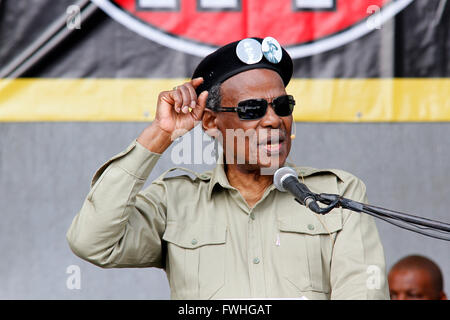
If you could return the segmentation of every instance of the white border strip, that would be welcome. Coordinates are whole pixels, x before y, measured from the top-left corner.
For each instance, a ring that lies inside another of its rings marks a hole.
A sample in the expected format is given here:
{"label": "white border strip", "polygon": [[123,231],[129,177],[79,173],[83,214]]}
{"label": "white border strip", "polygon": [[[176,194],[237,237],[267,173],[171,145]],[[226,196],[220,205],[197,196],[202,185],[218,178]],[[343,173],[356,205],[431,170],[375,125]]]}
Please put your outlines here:
{"label": "white border strip", "polygon": [[[108,0],[90,0],[99,7],[112,18],[133,31],[146,38],[156,42],[164,46],[193,55],[203,57],[214,51],[216,47],[206,45],[198,44],[179,38],[170,35],[151,27],[150,26],[118,8]],[[301,45],[289,48],[287,50],[293,59],[305,57],[321,53],[336,48],[354,40],[374,30],[366,25],[367,18],[355,26],[334,36],[308,44]],[[370,16],[380,22],[380,26],[415,0],[395,0],[381,8],[379,12]]]}

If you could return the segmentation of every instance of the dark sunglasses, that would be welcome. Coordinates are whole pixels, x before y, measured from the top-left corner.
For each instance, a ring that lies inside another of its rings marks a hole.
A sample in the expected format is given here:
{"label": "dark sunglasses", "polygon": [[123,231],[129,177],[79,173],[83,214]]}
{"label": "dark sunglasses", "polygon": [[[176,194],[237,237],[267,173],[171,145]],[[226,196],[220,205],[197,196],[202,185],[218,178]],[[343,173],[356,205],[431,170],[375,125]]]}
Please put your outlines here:
{"label": "dark sunglasses", "polygon": [[271,104],[275,112],[278,116],[283,117],[291,115],[293,111],[295,105],[295,101],[292,95],[284,95],[276,98],[270,103],[264,99],[252,99],[241,101],[239,102],[237,107],[218,107],[213,111],[222,112],[237,112],[239,119],[244,120],[254,120],[259,119],[265,116],[269,104]]}

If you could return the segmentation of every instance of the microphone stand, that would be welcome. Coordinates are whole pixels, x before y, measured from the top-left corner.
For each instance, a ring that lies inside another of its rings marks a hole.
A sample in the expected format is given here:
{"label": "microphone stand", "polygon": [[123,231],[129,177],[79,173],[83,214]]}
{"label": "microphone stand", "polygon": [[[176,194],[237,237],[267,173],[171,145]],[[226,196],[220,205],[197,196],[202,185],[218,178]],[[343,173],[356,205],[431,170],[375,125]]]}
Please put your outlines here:
{"label": "microphone stand", "polygon": [[318,214],[325,214],[338,207],[360,213],[362,212],[370,215],[405,229],[419,233],[424,235],[443,240],[450,241],[450,224],[420,217],[404,213],[383,208],[362,203],[333,194],[324,194],[326,193],[316,194],[313,193],[313,197],[317,201],[327,205],[327,207],[312,206],[307,206]]}

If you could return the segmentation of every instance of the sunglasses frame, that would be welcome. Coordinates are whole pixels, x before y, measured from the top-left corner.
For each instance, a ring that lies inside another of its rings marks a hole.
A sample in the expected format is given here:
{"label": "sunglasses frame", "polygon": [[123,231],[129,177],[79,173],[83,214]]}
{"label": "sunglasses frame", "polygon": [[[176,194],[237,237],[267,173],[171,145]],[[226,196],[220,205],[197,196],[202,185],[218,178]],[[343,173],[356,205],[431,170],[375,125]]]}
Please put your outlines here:
{"label": "sunglasses frame", "polygon": [[[289,102],[292,106],[290,112],[287,116],[291,115],[293,111],[293,109],[295,105],[295,101],[292,95],[283,95],[278,97],[274,98],[272,102],[269,102],[265,99],[249,99],[238,102],[238,106],[236,107],[219,107],[215,109],[214,110],[214,111],[219,112],[237,112],[240,120],[257,120],[263,118],[267,112],[267,108],[271,105],[277,115],[280,116],[276,111],[277,109],[277,102],[276,104],[277,99],[287,97]],[[265,110],[264,114],[260,117],[249,119],[244,119],[239,116],[239,112],[243,112],[244,113],[247,111],[244,109],[248,107],[240,105],[249,101],[265,103]]]}

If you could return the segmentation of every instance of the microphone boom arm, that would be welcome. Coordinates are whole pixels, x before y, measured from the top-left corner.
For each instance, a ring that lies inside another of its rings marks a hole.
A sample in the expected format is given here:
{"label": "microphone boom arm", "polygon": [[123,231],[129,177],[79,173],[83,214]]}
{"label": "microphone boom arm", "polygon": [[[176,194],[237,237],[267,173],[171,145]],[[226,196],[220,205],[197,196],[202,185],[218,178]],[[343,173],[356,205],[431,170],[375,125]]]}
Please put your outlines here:
{"label": "microphone boom arm", "polygon": [[[360,213],[365,213],[378,218],[395,225],[424,235],[443,240],[450,241],[450,224],[420,217],[404,213],[366,204],[342,197],[338,195],[321,193],[322,194],[314,194],[315,200],[328,206],[324,208],[320,208],[323,212],[327,213],[336,207],[339,207]],[[316,213],[323,214],[325,213],[315,211]],[[440,234],[430,232],[431,230]]]}
{"label": "microphone boom arm", "polygon": [[[289,191],[297,202],[305,206],[317,214],[326,214],[335,208],[338,207],[360,213],[364,213],[380,219],[399,227],[424,235],[441,240],[450,241],[450,224],[420,217],[379,207],[374,206],[348,199],[336,194],[327,194],[325,193],[317,194],[309,190],[307,186],[299,181],[297,172],[292,167],[283,167],[276,170],[273,179],[274,184],[279,191],[284,192]],[[319,206],[317,202],[324,203],[326,207]]]}

